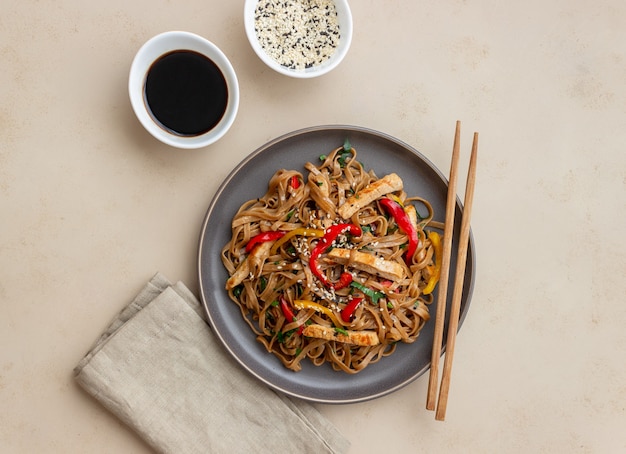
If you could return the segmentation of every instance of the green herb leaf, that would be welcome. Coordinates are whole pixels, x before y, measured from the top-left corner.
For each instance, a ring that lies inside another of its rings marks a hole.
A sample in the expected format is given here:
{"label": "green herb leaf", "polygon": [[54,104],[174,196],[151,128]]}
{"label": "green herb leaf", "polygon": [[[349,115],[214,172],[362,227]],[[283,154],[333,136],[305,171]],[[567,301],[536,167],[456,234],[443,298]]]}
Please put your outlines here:
{"label": "green herb leaf", "polygon": [[325,161],[327,159],[327,155],[323,154],[319,156],[319,160],[321,161]]}
{"label": "green herb leaf", "polygon": [[355,288],[361,290],[365,295],[369,297],[374,304],[378,304],[378,300],[385,297],[384,293],[374,290],[360,283],[353,281],[350,285]]}
{"label": "green herb leaf", "polygon": [[348,159],[352,157],[352,153],[349,151],[343,151],[338,159],[338,162],[342,168],[345,167],[348,161]]}
{"label": "green herb leaf", "polygon": [[277,339],[279,343],[285,343],[290,336],[292,336],[295,331],[296,330],[291,330],[284,333],[281,331],[280,330],[277,334]]}
{"label": "green herb leaf", "polygon": [[348,138],[346,138],[343,145],[343,150],[347,152],[350,152],[352,149],[352,147],[350,142]]}
{"label": "green herb leaf", "polygon": [[335,331],[340,334],[347,335],[348,335],[348,331],[340,327],[335,327]]}

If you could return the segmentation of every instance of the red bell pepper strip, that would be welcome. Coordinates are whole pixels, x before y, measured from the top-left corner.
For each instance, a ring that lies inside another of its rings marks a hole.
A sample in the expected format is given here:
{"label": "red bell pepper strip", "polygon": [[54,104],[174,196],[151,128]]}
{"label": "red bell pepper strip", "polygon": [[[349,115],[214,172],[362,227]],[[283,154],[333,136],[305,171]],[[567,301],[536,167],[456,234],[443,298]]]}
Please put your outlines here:
{"label": "red bell pepper strip", "polygon": [[356,309],[362,300],[362,297],[356,297],[349,301],[349,302],[341,312],[341,316],[342,320],[346,323],[350,323]]}
{"label": "red bell pepper strip", "polygon": [[[317,244],[312,251],[309,263],[312,272],[326,287],[336,288],[327,278],[325,274],[320,270],[318,260],[321,255],[335,240],[340,234],[348,233],[354,236],[361,236],[362,232],[361,228],[355,224],[346,223],[334,225],[326,229],[325,233],[321,240]],[[346,276],[344,282],[348,279]],[[343,286],[349,285],[349,282]]]}
{"label": "red bell pepper strip", "polygon": [[350,285],[353,279],[353,277],[351,273],[347,272],[343,272],[340,277],[339,281],[336,282],[333,286],[335,290],[338,290],[346,287]]}
{"label": "red bell pepper strip", "polygon": [[[279,301],[281,309],[283,313],[288,322],[296,322],[296,318],[287,301],[284,297],[281,296]],[[302,334],[302,333],[304,329],[304,325],[301,325],[298,330],[298,334]]]}
{"label": "red bell pepper strip", "polygon": [[293,175],[290,179],[290,184],[293,189],[298,189],[300,185],[300,183],[299,179],[297,175]]}
{"label": "red bell pepper strip", "polygon": [[388,197],[384,197],[379,200],[382,207],[393,217],[401,231],[402,231],[408,236],[409,242],[405,256],[405,262],[410,263],[418,245],[419,241],[416,228],[413,225],[409,217],[400,204],[396,201]]}
{"label": "red bell pepper strip", "polygon": [[245,250],[247,253],[251,252],[254,247],[258,244],[269,241],[273,241],[278,239],[285,235],[286,232],[280,231],[269,231],[263,232],[258,234],[250,239],[246,245]]}

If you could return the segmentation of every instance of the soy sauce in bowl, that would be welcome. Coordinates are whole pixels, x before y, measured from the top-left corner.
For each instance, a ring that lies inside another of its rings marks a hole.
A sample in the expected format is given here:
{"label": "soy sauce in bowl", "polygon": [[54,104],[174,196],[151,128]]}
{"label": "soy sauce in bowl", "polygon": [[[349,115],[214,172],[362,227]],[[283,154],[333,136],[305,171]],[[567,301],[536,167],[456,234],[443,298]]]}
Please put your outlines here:
{"label": "soy sauce in bowl", "polygon": [[236,118],[240,97],[237,76],[233,67],[225,54],[212,42],[198,35],[183,31],[170,31],[156,35],[144,43],[137,52],[131,64],[128,82],[129,97],[134,112],[142,126],[155,138],[166,144],[179,149],[196,149],[206,147],[220,140],[229,130]]}
{"label": "soy sauce in bowl", "polygon": [[227,82],[219,67],[208,57],[192,50],[175,50],[161,56],[149,67],[144,88],[144,97],[147,109],[156,122],[167,131],[180,136],[199,136],[213,129],[223,117],[227,108],[229,95]]}

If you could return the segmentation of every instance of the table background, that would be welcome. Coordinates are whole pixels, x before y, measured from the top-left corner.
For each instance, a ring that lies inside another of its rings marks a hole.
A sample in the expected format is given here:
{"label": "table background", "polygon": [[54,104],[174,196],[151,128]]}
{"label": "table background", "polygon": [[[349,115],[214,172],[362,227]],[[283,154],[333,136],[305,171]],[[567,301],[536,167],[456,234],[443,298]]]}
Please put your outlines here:
{"label": "table background", "polygon": [[[352,440],[352,453],[385,451],[462,452],[556,452],[609,453],[626,451],[626,306],[625,302],[626,228],[626,2],[567,0],[517,2],[452,0],[438,2],[353,0],[354,32],[352,48],[340,68],[316,80],[291,80],[265,68],[246,42],[242,19],[243,1],[110,0],[106,2],[5,0],[0,7],[0,361],[0,452],[149,452],[148,446],[73,383],[72,369],[105,326],[157,270],[197,291],[196,252],[199,231],[206,208],[220,182],[242,158],[270,139],[295,129],[320,124],[355,124],[389,133],[417,148],[447,174],[456,119],[463,122],[461,175],[465,176],[472,132],[480,131],[479,165],[472,224],[477,248],[477,280],[471,310],[459,334],[446,423],[438,422],[424,409],[427,375],[390,396],[361,404],[317,407]],[[126,88],[129,66],[137,49],[150,37],[166,30],[186,30],[205,36],[223,49],[238,73],[241,91],[240,112],[230,132],[216,145],[196,151],[174,150],[158,142],[142,129],[131,110]]]}

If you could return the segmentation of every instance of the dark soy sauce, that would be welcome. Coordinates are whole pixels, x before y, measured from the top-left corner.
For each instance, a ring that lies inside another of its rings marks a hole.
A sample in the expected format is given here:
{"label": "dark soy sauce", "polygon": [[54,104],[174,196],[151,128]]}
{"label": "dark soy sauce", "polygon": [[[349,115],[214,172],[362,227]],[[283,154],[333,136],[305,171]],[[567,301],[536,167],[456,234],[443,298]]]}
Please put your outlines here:
{"label": "dark soy sauce", "polygon": [[217,125],[225,113],[228,99],[228,87],[223,74],[214,62],[205,56],[191,50],[177,50],[163,55],[152,64],[148,71],[144,89],[146,104],[153,117],[164,129],[181,136],[197,136],[209,131]]}

